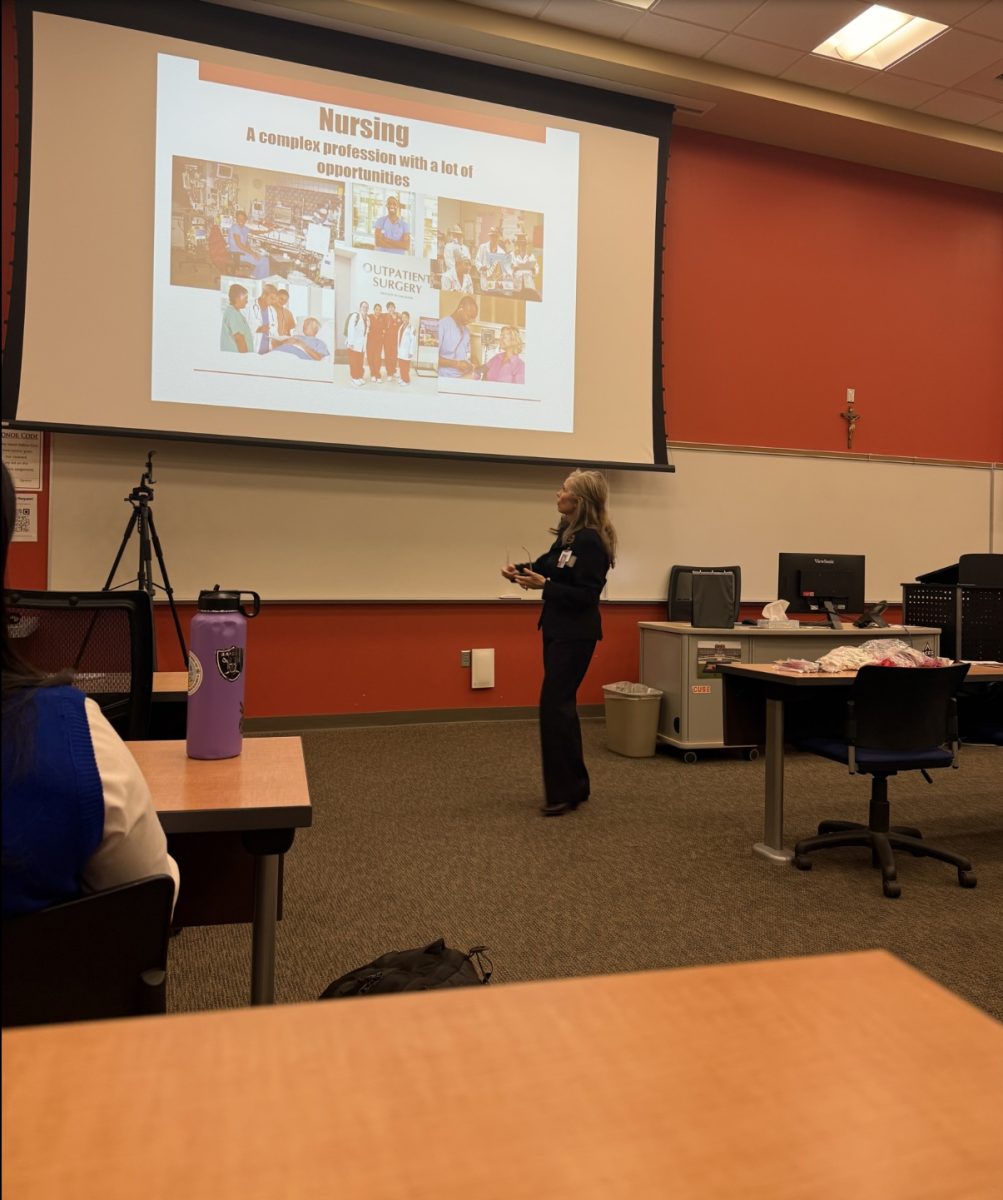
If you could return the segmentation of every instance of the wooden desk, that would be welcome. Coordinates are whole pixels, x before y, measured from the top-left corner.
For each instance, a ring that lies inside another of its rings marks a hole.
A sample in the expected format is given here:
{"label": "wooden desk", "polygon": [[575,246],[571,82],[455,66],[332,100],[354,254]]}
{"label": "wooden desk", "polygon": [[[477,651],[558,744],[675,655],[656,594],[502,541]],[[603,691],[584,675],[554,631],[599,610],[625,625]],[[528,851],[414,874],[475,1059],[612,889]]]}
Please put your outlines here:
{"label": "wooden desk", "polygon": [[931,1200],[996,1197],[1003,1172],[1003,1027],[883,951],[228,1011],[4,1031],[3,1180],[13,1200],[273,1200],[363,1196],[371,1200],[813,1200],[884,1196]]}
{"label": "wooden desk", "polygon": [[155,671],[153,678],[153,694],[156,700],[162,697],[172,699],[187,699],[188,672],[182,671],[167,672]]}
{"label": "wooden desk", "polygon": [[275,942],[281,857],[291,846],[296,829],[311,825],[312,817],[301,739],[294,737],[244,739],[242,755],[231,759],[207,761],[189,759],[183,741],[130,741],[129,747],[149,784],[162,826],[167,834],[239,834],[246,850],[255,856],[254,903],[251,976],[251,1004],[271,1004],[274,998]]}
{"label": "wooden desk", "polygon": [[[784,706],[786,702],[799,701],[836,689],[846,689],[852,684],[857,672],[801,674],[765,664],[729,664],[720,668],[724,683],[724,725],[726,741],[764,743],[764,710],[765,714],[765,752],[764,829],[763,841],[753,845],[754,851],[774,863],[787,864],[793,859],[793,852],[784,846],[783,815],[784,771]],[[965,690],[1003,681],[1003,666],[971,666],[964,683]]]}

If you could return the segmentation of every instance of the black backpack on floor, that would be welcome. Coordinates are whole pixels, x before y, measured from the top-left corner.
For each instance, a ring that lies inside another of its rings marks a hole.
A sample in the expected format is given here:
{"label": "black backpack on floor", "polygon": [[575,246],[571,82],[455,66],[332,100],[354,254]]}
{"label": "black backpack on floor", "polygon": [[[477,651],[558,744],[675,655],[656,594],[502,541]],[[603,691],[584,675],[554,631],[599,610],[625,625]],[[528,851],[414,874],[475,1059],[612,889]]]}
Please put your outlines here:
{"label": "black backpack on floor", "polygon": [[321,1000],[362,995],[422,990],[436,988],[488,984],[493,968],[484,946],[473,946],[467,953],[446,947],[442,938],[423,948],[390,952],[361,967],[347,973],[332,981],[320,996]]}

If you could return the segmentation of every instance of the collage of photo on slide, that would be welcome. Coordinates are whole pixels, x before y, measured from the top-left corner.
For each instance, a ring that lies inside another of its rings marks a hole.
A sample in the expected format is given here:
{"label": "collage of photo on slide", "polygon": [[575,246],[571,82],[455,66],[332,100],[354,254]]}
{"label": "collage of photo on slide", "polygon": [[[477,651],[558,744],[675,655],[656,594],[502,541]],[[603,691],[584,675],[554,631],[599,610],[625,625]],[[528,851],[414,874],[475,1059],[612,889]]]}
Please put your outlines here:
{"label": "collage of photo on slide", "polygon": [[330,382],[359,389],[383,383],[432,393],[449,389],[449,380],[523,387],[527,380],[527,306],[545,302],[543,216],[539,213],[358,183],[330,182],[255,168],[175,157],[173,161],[171,285],[217,292],[219,371]]}

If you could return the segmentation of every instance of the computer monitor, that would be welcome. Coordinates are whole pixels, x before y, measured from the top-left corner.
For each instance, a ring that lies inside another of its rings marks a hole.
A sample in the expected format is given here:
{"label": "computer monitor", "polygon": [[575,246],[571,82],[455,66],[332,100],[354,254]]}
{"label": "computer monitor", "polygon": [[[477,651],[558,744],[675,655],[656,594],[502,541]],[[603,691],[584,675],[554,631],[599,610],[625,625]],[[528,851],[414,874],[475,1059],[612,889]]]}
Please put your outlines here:
{"label": "computer monitor", "polygon": [[275,224],[280,225],[287,225],[292,223],[292,212],[291,208],[285,205],[276,204],[272,206],[272,219]]}
{"label": "computer monitor", "polygon": [[862,612],[864,607],[865,556],[816,553],[779,553],[777,598],[788,601],[790,613],[826,613],[831,619],[833,614]]}

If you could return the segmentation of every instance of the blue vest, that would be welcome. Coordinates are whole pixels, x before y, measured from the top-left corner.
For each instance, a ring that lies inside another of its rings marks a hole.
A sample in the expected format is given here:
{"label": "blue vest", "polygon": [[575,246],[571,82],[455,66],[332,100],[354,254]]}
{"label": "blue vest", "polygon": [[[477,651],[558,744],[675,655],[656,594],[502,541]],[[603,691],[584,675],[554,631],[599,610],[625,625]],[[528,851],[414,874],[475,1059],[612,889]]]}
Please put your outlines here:
{"label": "blue vest", "polygon": [[16,717],[6,717],[2,753],[3,796],[2,909],[3,917],[35,911],[80,896],[82,870],[102,841],[104,826],[104,797],[86,716],[83,693],[71,686],[37,688],[27,698],[15,697]]}

